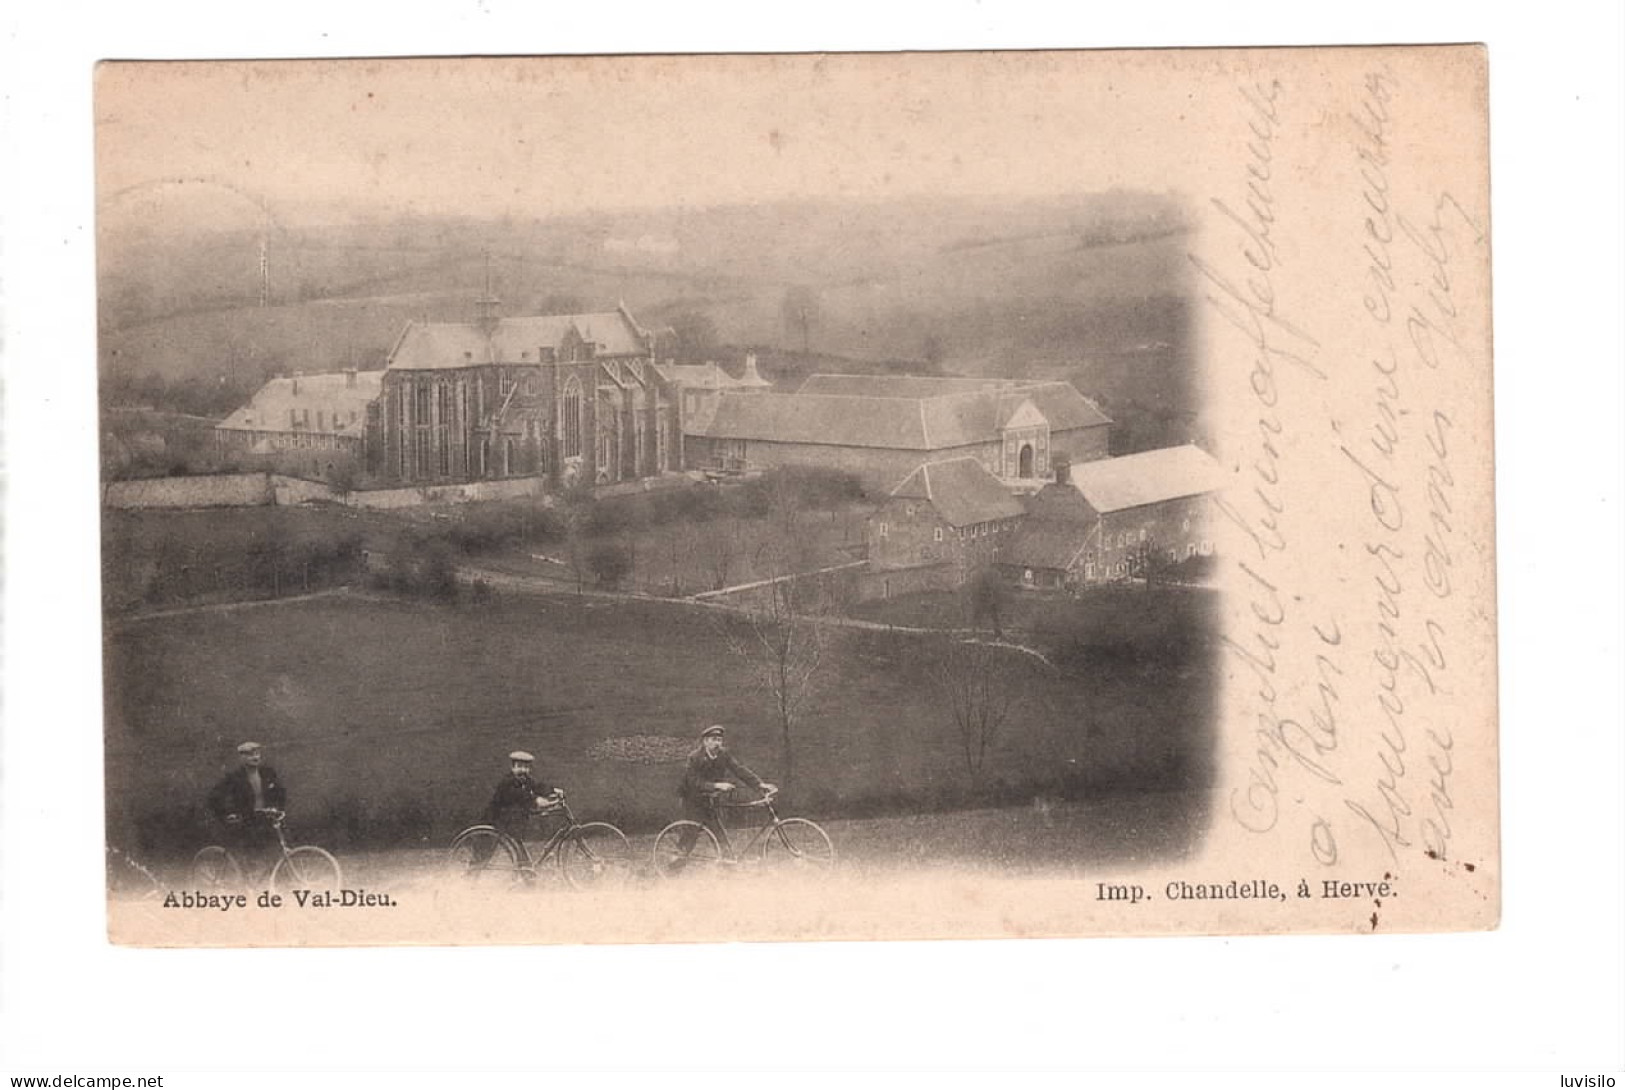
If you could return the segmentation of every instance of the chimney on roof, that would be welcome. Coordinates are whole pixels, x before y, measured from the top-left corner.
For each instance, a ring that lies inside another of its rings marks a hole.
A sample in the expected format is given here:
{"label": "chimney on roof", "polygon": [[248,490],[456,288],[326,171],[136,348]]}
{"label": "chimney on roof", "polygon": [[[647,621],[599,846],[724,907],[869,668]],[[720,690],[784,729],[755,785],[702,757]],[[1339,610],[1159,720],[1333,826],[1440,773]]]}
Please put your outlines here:
{"label": "chimney on roof", "polygon": [[295,370],[292,374],[292,393],[297,396],[299,392],[299,381],[303,376],[303,370]]}
{"label": "chimney on roof", "polygon": [[748,383],[759,384],[766,384],[757,370],[757,356],[754,352],[746,354],[743,380]]}
{"label": "chimney on roof", "polygon": [[1051,455],[1051,462],[1055,482],[1062,485],[1070,483],[1070,457],[1063,454],[1056,453]]}
{"label": "chimney on roof", "polygon": [[355,389],[357,386],[357,369],[352,367],[345,370],[346,386],[347,389]]}

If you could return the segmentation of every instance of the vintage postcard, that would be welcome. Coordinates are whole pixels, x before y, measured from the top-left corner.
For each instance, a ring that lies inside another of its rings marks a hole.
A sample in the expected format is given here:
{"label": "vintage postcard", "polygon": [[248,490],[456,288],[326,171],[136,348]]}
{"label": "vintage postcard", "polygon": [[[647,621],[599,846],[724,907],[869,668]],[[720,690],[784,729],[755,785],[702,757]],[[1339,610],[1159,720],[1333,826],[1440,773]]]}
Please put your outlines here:
{"label": "vintage postcard", "polygon": [[1500,915],[1487,58],[1476,46],[1256,50],[103,63],[95,73],[108,909],[114,943],[157,946],[638,942],[1464,930],[1494,927]]}

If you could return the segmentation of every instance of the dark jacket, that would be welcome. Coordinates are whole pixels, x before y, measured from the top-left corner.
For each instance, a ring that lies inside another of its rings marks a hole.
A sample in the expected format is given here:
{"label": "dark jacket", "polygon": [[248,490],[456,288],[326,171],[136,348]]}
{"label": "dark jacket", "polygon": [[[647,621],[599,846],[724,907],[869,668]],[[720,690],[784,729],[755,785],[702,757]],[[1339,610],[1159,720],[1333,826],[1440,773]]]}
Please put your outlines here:
{"label": "dark jacket", "polygon": [[[244,818],[251,816],[255,810],[253,789],[249,781],[249,767],[241,766],[227,775],[211,790],[208,801],[209,808],[217,819],[223,820],[232,815]],[[261,778],[262,807],[269,809],[285,809],[286,791],[276,771],[268,765],[261,764],[257,769]]]}
{"label": "dark jacket", "polygon": [[690,754],[679,789],[679,797],[690,802],[704,798],[710,792],[709,783],[736,781],[760,790],[764,782],[753,771],[739,762],[725,749],[720,749],[715,757],[708,757],[702,745]]}
{"label": "dark jacket", "polygon": [[522,823],[534,810],[534,799],[554,795],[554,788],[538,782],[529,775],[515,776],[510,774],[497,785],[486,811],[485,819],[488,823],[500,826],[509,826]]}

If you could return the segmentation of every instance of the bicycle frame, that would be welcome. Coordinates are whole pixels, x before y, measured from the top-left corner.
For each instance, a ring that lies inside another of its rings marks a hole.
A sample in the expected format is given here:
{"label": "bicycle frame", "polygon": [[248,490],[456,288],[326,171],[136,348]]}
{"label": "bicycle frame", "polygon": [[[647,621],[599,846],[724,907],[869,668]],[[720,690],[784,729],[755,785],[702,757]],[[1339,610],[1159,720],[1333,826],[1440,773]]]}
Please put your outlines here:
{"label": "bicycle frame", "polygon": [[[277,836],[277,854],[263,853],[266,858],[266,866],[256,869],[261,878],[268,878],[279,863],[291,859],[292,849],[288,842],[283,817],[279,815],[268,820]],[[220,845],[246,880],[250,878],[249,870],[244,864],[250,860],[244,858],[240,851],[225,845]],[[259,861],[257,855],[253,861]]]}
{"label": "bicycle frame", "polygon": [[[712,806],[719,827],[724,833],[729,857],[735,860],[747,858],[760,847],[765,851],[765,838],[779,828],[785,820],[779,817],[773,804],[773,795],[744,803],[728,803],[713,795]],[[742,850],[735,850],[733,844],[734,839],[724,820],[724,810],[765,809],[769,817],[768,823],[756,830]]]}
{"label": "bicycle frame", "polygon": [[[719,793],[708,793],[706,816],[702,822],[689,816],[669,824],[655,837],[654,864],[657,875],[674,876],[687,867],[702,834],[710,849],[703,850],[699,861],[725,864],[784,862],[805,866],[829,867],[835,863],[834,844],[826,831],[815,822],[802,817],[781,817],[774,804],[775,791],[751,802],[733,803],[723,801]],[[767,823],[746,838],[740,830],[743,846],[737,845],[727,826],[725,810],[760,809],[766,811]]]}
{"label": "bicycle frame", "polygon": [[342,883],[342,870],[337,860],[324,849],[313,845],[290,845],[284,823],[285,814],[280,811],[264,811],[265,819],[276,833],[276,849],[250,854],[224,845],[215,845],[203,848],[194,859],[194,870],[206,856],[216,853],[229,864],[229,871],[236,871],[236,880],[252,883],[263,881],[274,883],[285,868],[295,882],[302,881],[310,872],[302,868],[298,861],[301,856],[315,857],[322,861],[319,868],[329,875],[332,887]]}
{"label": "bicycle frame", "polygon": [[521,838],[514,838],[524,851],[527,858],[526,870],[535,873],[551,858],[565,839],[581,825],[565,802],[561,800],[555,807],[536,812],[534,819],[555,814],[562,814],[566,822],[551,835],[540,852],[533,857],[525,841]]}
{"label": "bicycle frame", "polygon": [[[526,842],[527,829],[508,830],[490,823],[470,826],[453,838],[451,854],[468,876],[484,870],[500,844],[510,861],[513,874],[528,881],[537,877],[550,860],[556,862],[565,880],[572,886],[580,887],[630,874],[630,843],[620,829],[606,822],[580,822],[566,803],[561,799],[541,810],[534,810],[526,817],[562,816],[564,822],[534,852]],[[468,860],[458,854],[465,846],[489,842],[489,848],[473,847],[474,857]]]}

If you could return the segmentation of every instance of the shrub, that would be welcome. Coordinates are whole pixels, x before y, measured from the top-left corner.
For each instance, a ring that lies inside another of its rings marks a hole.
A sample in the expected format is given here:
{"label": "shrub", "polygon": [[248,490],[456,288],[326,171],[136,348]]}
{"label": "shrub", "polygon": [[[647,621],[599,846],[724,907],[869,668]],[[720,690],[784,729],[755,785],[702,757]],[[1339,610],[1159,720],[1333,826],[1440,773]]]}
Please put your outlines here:
{"label": "shrub", "polygon": [[598,585],[610,588],[618,587],[631,571],[632,565],[631,553],[624,544],[616,542],[600,542],[592,547],[588,557],[589,569]]}
{"label": "shrub", "polygon": [[449,548],[442,544],[436,543],[419,556],[415,565],[417,589],[422,593],[432,598],[443,601],[454,601],[458,595],[456,568]]}

